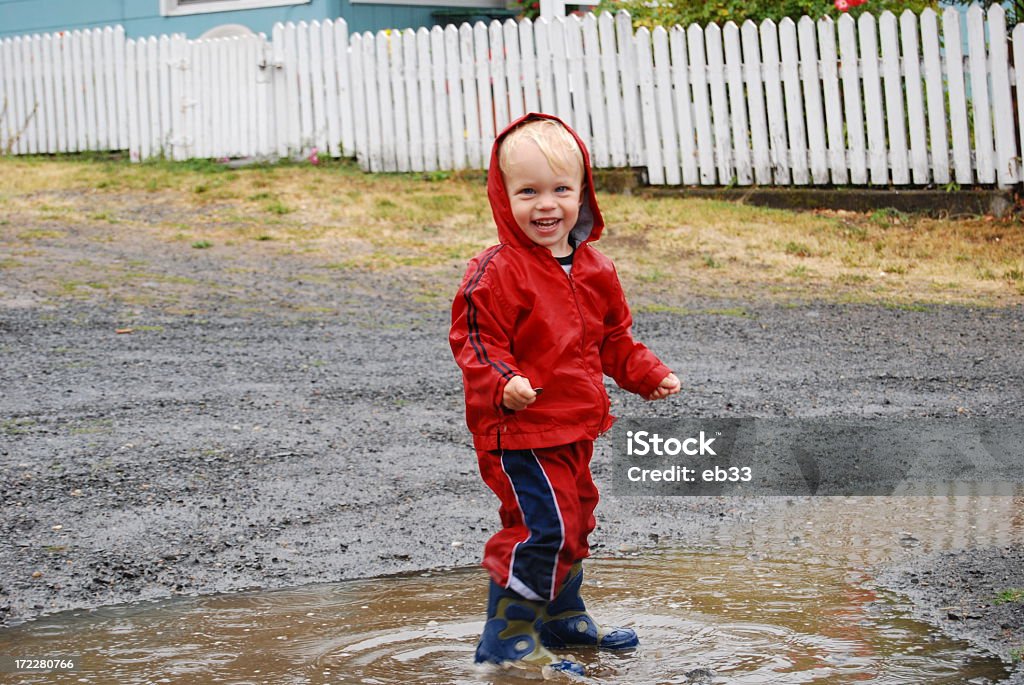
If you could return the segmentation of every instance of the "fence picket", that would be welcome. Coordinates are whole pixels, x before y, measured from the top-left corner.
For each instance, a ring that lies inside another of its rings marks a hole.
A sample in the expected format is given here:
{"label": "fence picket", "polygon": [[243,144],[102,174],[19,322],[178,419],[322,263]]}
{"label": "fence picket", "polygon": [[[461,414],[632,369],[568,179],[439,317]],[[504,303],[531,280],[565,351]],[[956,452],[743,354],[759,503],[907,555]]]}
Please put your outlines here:
{"label": "fence picket", "polygon": [[992,114],[989,95],[985,38],[984,12],[979,5],[973,4],[967,12],[968,59],[971,84],[970,93],[973,115],[973,126],[975,149],[975,165],[979,183],[992,183],[996,180],[993,149]]}
{"label": "fence picket", "polygon": [[336,49],[338,98],[340,105],[339,113],[340,121],[340,155],[352,156],[355,149],[355,98],[353,93],[357,92],[352,82],[352,71],[350,63],[353,54],[349,49],[350,41],[347,23],[344,19],[338,18],[334,24],[334,42]]}
{"label": "fence picket", "polygon": [[[275,124],[270,132],[271,138],[271,144],[277,156],[283,157],[287,155],[286,134],[283,129],[287,120],[287,106],[285,88],[288,78],[284,69],[285,60],[284,53],[284,24],[277,23],[272,27],[271,38],[271,52],[268,65],[270,81],[273,93],[273,116]],[[357,90],[359,97],[353,97],[354,103],[360,103],[361,92]],[[361,159],[357,150],[356,159]]]}
{"label": "fence picket", "polygon": [[458,170],[467,168],[466,135],[466,127],[463,120],[463,101],[460,77],[459,50],[459,33],[454,25],[449,25],[444,29],[445,47],[445,63],[448,99],[448,123],[452,141],[453,163],[454,169]]}
{"label": "fence picket", "polygon": [[839,84],[836,30],[833,20],[829,17],[824,17],[817,22],[817,27],[821,64],[821,73],[827,137],[829,174],[832,183],[843,185],[848,184],[848,175],[845,138],[843,129],[842,102]]}
{"label": "fence picket", "polygon": [[672,83],[679,137],[679,150],[682,182],[686,184],[697,184],[699,180],[696,141],[696,133],[690,96],[690,83],[689,68],[685,30],[679,25],[672,28],[670,39],[670,48],[672,67]]}
{"label": "fence picket", "polygon": [[[500,131],[507,127],[510,122],[509,113],[509,92],[512,88],[508,80],[507,52],[504,39],[504,28],[500,21],[493,21],[488,27],[488,38],[491,61],[491,87],[493,91],[493,108],[494,112],[493,125],[493,131]],[[493,140],[494,132],[488,137]]]}
{"label": "fence picket", "polygon": [[317,21],[313,21],[309,26],[308,32],[309,38],[309,82],[312,93],[311,132],[311,145],[317,148],[318,152],[329,154],[328,139],[328,120],[325,99],[326,90],[323,33],[324,26]]}
{"label": "fence picket", "polygon": [[406,124],[409,155],[409,163],[411,171],[425,171],[424,150],[424,125],[425,113],[419,88],[422,82],[419,77],[419,66],[417,58],[417,34],[411,29],[407,29],[402,34],[403,59],[406,102]]}
{"label": "fence picket", "polygon": [[459,43],[458,64],[463,96],[462,111],[463,118],[462,127],[466,150],[466,161],[468,168],[475,169],[481,168],[480,151],[481,140],[480,131],[480,114],[478,108],[478,99],[474,66],[474,44],[472,27],[467,23],[463,23],[458,31]]}
{"label": "fence picket", "polygon": [[885,98],[886,122],[892,183],[896,185],[905,185],[910,181],[907,148],[907,139],[903,98],[903,83],[900,66],[899,42],[896,16],[891,12],[885,11],[879,21],[879,28],[882,56],[882,69]]}
{"label": "fence picket", "polygon": [[[181,34],[173,36],[170,47],[169,80],[172,135],[170,140],[172,159],[180,161],[188,158],[188,134],[185,128],[185,104],[187,97],[184,87],[183,79],[185,64],[184,46],[185,40]],[[236,118],[236,129],[239,128]],[[237,55],[237,50],[231,52]],[[105,108],[101,106],[101,113]]]}
{"label": "fence picket", "polygon": [[390,37],[388,31],[378,31],[374,36],[375,58],[373,75],[377,99],[376,117],[380,123],[380,170],[388,172],[397,171],[398,167],[396,143],[395,103],[390,76]]}
{"label": "fence picket", "polygon": [[[155,39],[141,40],[136,45],[137,51],[139,106],[140,156],[141,160],[147,160],[159,154],[158,136],[153,128],[158,125],[159,115],[157,108],[158,101],[153,97],[157,90],[153,74],[153,64],[156,57],[156,48]],[[84,114],[80,108],[77,114],[79,127],[81,125]]]}
{"label": "fence picket", "polygon": [[385,171],[386,143],[382,134],[387,125],[382,123],[378,87],[378,59],[377,40],[372,32],[364,32],[362,39],[362,58],[361,62],[366,103],[367,131],[368,142],[367,149],[368,163],[367,167],[370,171],[377,172]]}
{"label": "fence picket", "polygon": [[687,42],[691,84],[693,96],[699,176],[701,185],[710,185],[715,183],[715,166],[714,143],[711,130],[711,110],[707,79],[704,32],[698,24],[691,24],[687,31]]}
{"label": "fence picket", "polygon": [[10,39],[0,38],[0,114],[0,150],[0,154],[7,154],[7,149],[15,135],[13,123],[14,119],[11,105],[12,99],[10,91],[14,76],[14,72],[8,47]]}
{"label": "fence picket", "polygon": [[[274,90],[274,73],[276,69],[273,65],[273,46],[267,39],[266,34],[261,32],[258,36],[258,42],[256,56],[255,87],[259,92],[256,98],[260,111],[257,116],[258,126],[258,155],[264,158],[272,159],[276,149],[276,138],[275,134],[276,122],[274,115],[276,105]],[[354,152],[349,152],[350,156],[354,156]],[[346,43],[342,50],[348,48]]]}
{"label": "fence picket", "polygon": [[636,32],[636,50],[635,63],[637,67],[637,79],[640,91],[640,107],[647,145],[646,158],[643,164],[647,169],[648,181],[653,184],[661,184],[665,182],[665,172],[659,142],[658,120],[654,92],[654,79],[651,49],[651,40],[650,33],[644,26]]}
{"label": "fence picket", "polygon": [[536,57],[535,61],[536,77],[538,84],[540,113],[556,113],[557,109],[552,78],[553,77],[552,56],[550,44],[551,23],[546,18],[542,17],[534,21],[535,35]]}
{"label": "fence picket", "polygon": [[819,61],[818,56],[817,35],[815,22],[805,15],[798,23],[798,40],[801,63],[801,76],[803,83],[803,100],[811,177],[814,184],[827,184],[830,178],[826,137],[826,129],[822,105],[821,80],[818,67]]}
{"label": "fence picket", "polygon": [[636,77],[640,94],[640,115],[645,134],[646,147],[643,165],[646,166],[649,182],[656,184],[665,183],[664,163],[661,154],[657,107],[655,101],[654,73],[651,48],[651,36],[649,31],[643,27],[636,32],[635,43],[636,52],[632,61],[636,66]]}
{"label": "fence picket", "polygon": [[502,25],[502,40],[505,50],[505,79],[508,102],[507,108],[509,122],[518,119],[526,113],[524,106],[524,85],[523,64],[520,47],[520,37],[518,23],[512,19],[507,19]]}
{"label": "fence picket", "polygon": [[942,184],[948,183],[950,179],[949,160],[949,148],[947,135],[944,86],[939,44],[939,37],[936,14],[930,7],[921,14],[921,43],[923,58],[923,71],[927,96],[927,115],[930,153],[930,169],[934,182]]}
{"label": "fence picket", "polygon": [[36,154],[44,151],[45,145],[45,106],[42,95],[40,71],[40,43],[41,39],[39,35],[33,35],[24,42],[24,58],[27,66],[26,75],[26,100],[32,104],[32,108],[35,114],[30,121],[26,133],[30,153]]}
{"label": "fence picket", "polygon": [[535,26],[530,19],[524,19],[519,26],[520,52],[523,68],[523,80],[525,112],[541,112],[540,95],[537,73],[537,61],[539,53],[534,40],[535,34],[533,30]]}
{"label": "fence picket", "polygon": [[639,100],[639,89],[636,82],[635,51],[635,40],[629,13],[620,10],[615,16],[617,44],[617,60],[622,87],[623,107],[623,128],[626,138],[627,164],[632,166],[641,165],[644,157],[644,132],[642,127]]}
{"label": "fence picket", "polygon": [[922,86],[921,63],[918,40],[917,16],[908,10],[900,15],[900,35],[902,43],[903,64],[908,121],[910,138],[910,162],[914,184],[924,185],[930,182],[928,167],[927,142],[927,131],[925,125],[915,125],[915,121],[921,124],[926,121]]}
{"label": "fence picket", "polygon": [[600,62],[604,86],[603,95],[606,113],[606,126],[609,156],[609,166],[620,167],[627,165],[625,133],[623,119],[623,107],[617,58],[616,40],[614,19],[609,12],[603,12],[598,19]]}
{"label": "fence picket", "polygon": [[45,152],[52,153],[57,151],[56,100],[53,91],[54,72],[52,58],[52,37],[47,34],[40,37],[40,84],[42,91],[42,98],[44,115],[45,145]]}
{"label": "fence picket", "polygon": [[725,80],[724,62],[721,29],[715,24],[710,24],[704,29],[705,46],[708,68],[708,80],[711,96],[711,108],[717,176],[719,184],[729,184],[735,181],[731,136],[731,126]]}
{"label": "fence picket", "polygon": [[749,140],[751,148],[751,168],[753,176],[751,182],[759,184],[771,184],[771,165],[769,147],[769,136],[765,103],[758,28],[752,20],[746,20],[740,28],[740,38],[742,54],[742,76],[747,88],[747,106],[749,118]]}
{"label": "fence picket", "polygon": [[430,33],[425,27],[420,27],[415,34],[416,68],[414,76],[418,82],[419,96],[419,120],[412,132],[421,136],[418,146],[424,172],[438,170],[436,141],[438,140],[438,131],[435,117],[436,109],[431,68]]}
{"label": "fence picket", "polygon": [[859,71],[858,42],[855,22],[850,15],[846,14],[839,18],[838,26],[844,111],[846,128],[848,161],[851,182],[860,185],[867,183],[868,177],[865,138],[865,124],[863,114]]}
{"label": "fence picket", "polygon": [[296,72],[298,91],[299,137],[298,135],[296,154],[303,155],[316,144],[316,136],[313,109],[315,87],[311,80],[311,66],[310,27],[305,21],[300,21],[295,28],[295,45],[297,61]]}
{"label": "fence picket", "polygon": [[[1012,39],[1015,70],[1015,78],[1017,109],[1017,122],[1024,122],[1024,86],[1024,21],[1017,24],[1012,34]],[[1024,125],[1018,124],[1019,145],[1024,149]]]}
{"label": "fence picket", "polygon": [[165,157],[167,153],[165,133],[168,128],[164,106],[164,84],[163,67],[164,61],[161,49],[161,40],[153,38],[150,45],[148,68],[148,77],[151,94],[151,109],[152,125],[150,131],[152,138],[151,144],[153,157]]}
{"label": "fence picket", "polygon": [[970,140],[967,113],[967,103],[963,65],[963,57],[961,41],[960,11],[949,6],[943,13],[943,43],[945,50],[946,79],[948,86],[949,111],[955,178],[958,183],[972,183],[971,155],[969,145]]}
{"label": "fence picket", "polygon": [[761,22],[759,30],[761,39],[765,97],[770,145],[770,159],[775,184],[787,185],[791,182],[788,135],[786,123],[781,76],[781,63],[779,50],[777,25],[768,18]]}
{"label": "fence picket", "polygon": [[587,108],[593,124],[593,133],[590,139],[590,148],[594,166],[599,168],[611,166],[608,145],[609,132],[603,95],[607,90],[604,86],[602,78],[600,45],[598,35],[597,19],[593,13],[588,13],[582,20],[582,46],[585,76],[587,87]]}
{"label": "fence picket", "polygon": [[[243,122],[245,115],[242,99],[243,95],[239,76],[241,68],[241,57],[237,48],[239,41],[238,37],[222,38],[223,62],[227,67],[223,73],[225,92],[229,103],[225,111],[227,115],[225,125],[230,127],[232,134],[230,138],[230,147],[225,156],[230,157],[242,156],[245,148],[245,127]],[[308,54],[308,46],[304,46],[299,52]],[[309,135],[313,134],[310,129],[306,129]],[[307,84],[308,82],[308,60],[307,62]],[[309,41],[298,41],[301,43]]]}
{"label": "fence picket", "polygon": [[[886,185],[889,181],[887,153],[885,135],[885,123],[882,105],[882,88],[878,61],[865,58],[861,61],[863,73],[863,81],[868,148],[867,155],[870,174],[870,183],[878,185]],[[875,18],[869,14],[862,14],[858,21],[861,56],[879,54],[875,22]]]}
{"label": "fence picket", "polygon": [[137,107],[140,100],[138,87],[137,72],[137,60],[136,41],[130,39],[125,42],[125,67],[124,84],[126,121],[128,130],[127,137],[127,148],[129,152],[129,161],[138,162],[142,161],[140,150],[141,142],[139,132],[139,115]]}
{"label": "fence picket", "polygon": [[[77,117],[75,109],[76,99],[74,90],[71,37],[71,33],[65,32],[59,35],[61,80],[59,91],[59,96],[64,102],[64,121],[66,128],[64,135],[64,151],[71,152],[77,150],[78,133],[77,128]],[[136,42],[136,50],[138,50],[138,42]]]}
{"label": "fence picket", "polygon": [[196,42],[194,46],[194,55],[198,100],[196,108],[196,116],[197,124],[195,146],[196,155],[203,158],[215,157],[214,146],[215,131],[219,130],[214,111],[214,60],[213,56],[214,42],[207,40]]}
{"label": "fence picket", "polygon": [[188,155],[189,159],[198,157],[198,142],[200,131],[203,127],[200,122],[198,109],[201,103],[201,79],[197,73],[199,68],[198,53],[198,42],[185,40],[184,45],[185,58],[188,68],[183,74],[184,86],[184,101],[180,104],[184,111],[189,141]]}
{"label": "fence picket", "polygon": [[[114,93],[116,100],[115,104],[118,122],[117,141],[117,149],[128,150],[128,133],[126,84],[124,78],[125,71],[126,47],[125,32],[123,26],[116,26],[113,31],[112,39],[114,56]],[[60,92],[58,83],[58,93]]]}
{"label": "fence picket", "polygon": [[727,81],[732,130],[732,157],[734,161],[736,182],[740,185],[749,185],[753,183],[753,178],[747,109],[747,96],[745,92],[743,78],[743,64],[741,52],[739,28],[732,21],[726,23],[723,33],[725,56],[726,80]]}
{"label": "fence picket", "polygon": [[107,127],[105,139],[105,149],[118,149],[118,138],[120,125],[118,121],[118,102],[116,86],[116,67],[113,29],[108,26],[103,29],[100,35],[102,49],[104,90],[103,94],[107,119]]}
{"label": "fence picket", "polygon": [[653,103],[660,133],[659,138],[651,142],[659,148],[659,158],[664,169],[664,182],[671,185],[678,185],[682,182],[678,140],[676,128],[677,120],[674,110],[669,54],[668,35],[664,28],[659,26],[652,33],[654,61]]}
{"label": "fence picket", "polygon": [[356,31],[349,38],[349,81],[352,94],[353,140],[354,150],[357,162],[362,169],[370,169],[369,140],[369,119],[366,77],[366,67],[363,63],[365,52],[362,35]]}
{"label": "fence picket", "polygon": [[[285,26],[283,34],[284,51],[283,78],[286,107],[286,119],[284,129],[286,133],[286,142],[285,155],[296,155],[301,153],[304,146],[302,118],[303,88],[303,80],[301,64],[301,52],[298,45],[297,33],[298,29],[294,23],[288,22]],[[366,44],[364,40],[364,50]]]}
{"label": "fence picket", "polygon": [[389,57],[389,79],[392,91],[391,96],[394,128],[395,170],[402,172],[408,172],[411,168],[411,162],[410,139],[408,133],[408,123],[409,113],[405,74],[407,68],[405,62],[404,35],[398,31],[393,31],[386,36],[389,43],[388,53]]}
{"label": "fence picket", "polygon": [[582,38],[582,27],[579,17],[570,14],[560,21],[563,27],[565,52],[567,63],[567,74],[569,78],[567,93],[570,108],[572,112],[573,127],[580,136],[588,150],[592,150],[594,133],[591,128],[592,124],[588,102],[588,85],[585,77]]}
{"label": "fence picket", "polygon": [[556,18],[549,26],[549,47],[551,51],[551,64],[555,104],[555,110],[552,112],[575,129],[576,126],[570,93],[569,74],[569,62],[566,47],[566,33],[564,19]]}
{"label": "fence picket", "polygon": [[14,96],[11,106],[11,111],[13,115],[13,119],[16,123],[16,132],[13,149],[16,154],[26,154],[28,150],[25,133],[30,122],[30,117],[34,116],[33,106],[26,102],[25,91],[26,71],[23,46],[24,42],[21,36],[14,38],[12,45],[13,82]]}
{"label": "fence picket", "polygon": [[[92,34],[90,30],[82,31],[79,45],[81,52],[81,68],[82,88],[85,110],[86,140],[84,150],[99,150],[98,100],[96,96],[95,69]],[[166,97],[162,90],[160,94],[161,110],[161,118],[165,116],[165,108]],[[168,39],[165,35],[158,44],[162,48],[166,47]],[[31,134],[27,140],[32,141]]]}
{"label": "fence picket", "polygon": [[449,105],[455,98],[449,97],[446,75],[445,31],[436,25],[430,32],[430,43],[432,63],[431,78],[437,136],[436,153],[431,154],[432,159],[436,157],[438,168],[444,169],[456,168],[453,159],[453,143],[452,145]]}
{"label": "fence picket", "polygon": [[474,25],[472,35],[473,41],[472,64],[474,69],[476,82],[476,110],[478,114],[478,123],[476,143],[477,154],[475,167],[484,168],[489,158],[488,152],[495,137],[494,102],[494,92],[492,88],[492,76],[489,66],[488,51],[489,53],[488,27],[482,22],[478,22]]}
{"label": "fence picket", "polygon": [[323,22],[321,29],[322,64],[324,83],[324,96],[326,111],[327,130],[326,134],[327,142],[326,153],[335,159],[342,154],[341,111],[343,101],[339,99],[338,88],[338,73],[339,65],[337,57],[337,46],[340,45],[342,52],[346,50],[346,43],[337,43],[334,22],[328,19]]}
{"label": "fence picket", "polygon": [[989,68],[991,79],[995,142],[995,163],[998,183],[1002,187],[1007,187],[1020,180],[1013,119],[1014,114],[1012,100],[1009,72],[1005,11],[999,4],[992,4],[988,11],[988,33],[990,41]]}
{"label": "fence picket", "polygon": [[805,185],[810,182],[808,163],[807,140],[801,89],[800,68],[797,47],[798,43],[795,23],[787,17],[779,23],[779,35],[782,78],[785,96],[787,129],[789,145],[789,162],[794,184]]}

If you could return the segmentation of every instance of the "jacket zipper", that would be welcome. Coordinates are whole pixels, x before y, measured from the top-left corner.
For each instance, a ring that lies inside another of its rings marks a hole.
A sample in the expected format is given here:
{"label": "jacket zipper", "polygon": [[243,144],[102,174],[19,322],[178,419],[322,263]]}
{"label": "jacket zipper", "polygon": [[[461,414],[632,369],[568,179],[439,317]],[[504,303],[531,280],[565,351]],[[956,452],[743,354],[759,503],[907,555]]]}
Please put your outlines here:
{"label": "jacket zipper", "polygon": [[[586,351],[585,347],[586,337],[586,323],[578,297],[574,279],[571,272],[572,268],[567,273],[556,260],[556,265],[567,277],[580,320],[581,327],[580,350],[580,356],[581,360],[586,358]],[[599,384],[595,381],[590,373],[588,368],[584,366],[586,372],[591,381],[599,391],[599,395],[604,396],[604,389],[603,382]],[[602,418],[600,424],[602,426],[606,423],[608,415],[610,412],[610,408],[607,404],[603,407]],[[585,242],[580,244],[577,249],[577,253],[586,244]]]}

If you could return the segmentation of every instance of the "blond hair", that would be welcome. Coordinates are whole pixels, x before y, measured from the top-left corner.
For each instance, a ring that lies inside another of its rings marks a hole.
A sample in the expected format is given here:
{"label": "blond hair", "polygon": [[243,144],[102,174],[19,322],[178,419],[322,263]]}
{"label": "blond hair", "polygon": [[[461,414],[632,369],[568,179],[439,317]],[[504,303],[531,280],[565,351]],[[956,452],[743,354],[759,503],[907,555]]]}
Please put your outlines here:
{"label": "blond hair", "polygon": [[541,151],[554,172],[570,174],[575,170],[581,179],[585,177],[583,155],[579,145],[573,135],[561,123],[548,119],[530,119],[509,132],[502,141],[499,150],[499,167],[504,176],[510,172],[512,152],[527,139],[533,141]]}

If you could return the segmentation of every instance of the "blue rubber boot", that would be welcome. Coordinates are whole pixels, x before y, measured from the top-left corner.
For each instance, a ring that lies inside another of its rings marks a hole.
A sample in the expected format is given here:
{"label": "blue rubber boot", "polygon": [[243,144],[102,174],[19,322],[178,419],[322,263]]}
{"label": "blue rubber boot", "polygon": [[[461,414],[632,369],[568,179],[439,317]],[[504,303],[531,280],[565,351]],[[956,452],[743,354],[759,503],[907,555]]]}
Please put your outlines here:
{"label": "blue rubber boot", "polygon": [[588,613],[580,592],[583,579],[582,562],[576,562],[570,569],[569,576],[555,599],[547,605],[540,627],[541,644],[549,648],[558,649],[577,646],[590,646],[611,650],[626,650],[636,648],[639,642],[636,632],[629,628],[607,627],[598,625]]}
{"label": "blue rubber boot", "polygon": [[488,602],[487,619],[473,660],[478,663],[530,665],[581,676],[585,674],[583,667],[578,663],[560,658],[542,645],[538,635],[536,626],[543,614],[543,602],[527,600],[514,592],[503,588],[491,579]]}

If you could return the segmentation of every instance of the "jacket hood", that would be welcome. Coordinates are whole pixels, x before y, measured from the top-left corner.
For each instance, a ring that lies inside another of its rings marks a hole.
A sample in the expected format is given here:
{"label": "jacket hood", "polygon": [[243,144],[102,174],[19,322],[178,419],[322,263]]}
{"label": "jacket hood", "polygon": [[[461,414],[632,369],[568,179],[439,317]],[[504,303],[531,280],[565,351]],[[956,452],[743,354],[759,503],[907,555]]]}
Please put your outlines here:
{"label": "jacket hood", "polygon": [[597,202],[588,150],[574,130],[556,116],[538,113],[529,113],[513,122],[498,135],[493,145],[488,175],[488,195],[500,243],[523,247],[534,247],[535,243],[524,233],[515,220],[499,164],[498,152],[501,143],[512,130],[524,122],[533,119],[548,119],[562,124],[575,139],[581,150],[584,164],[584,175],[583,202],[581,206],[578,219],[570,234],[578,244],[599,239],[604,227],[604,223]]}

